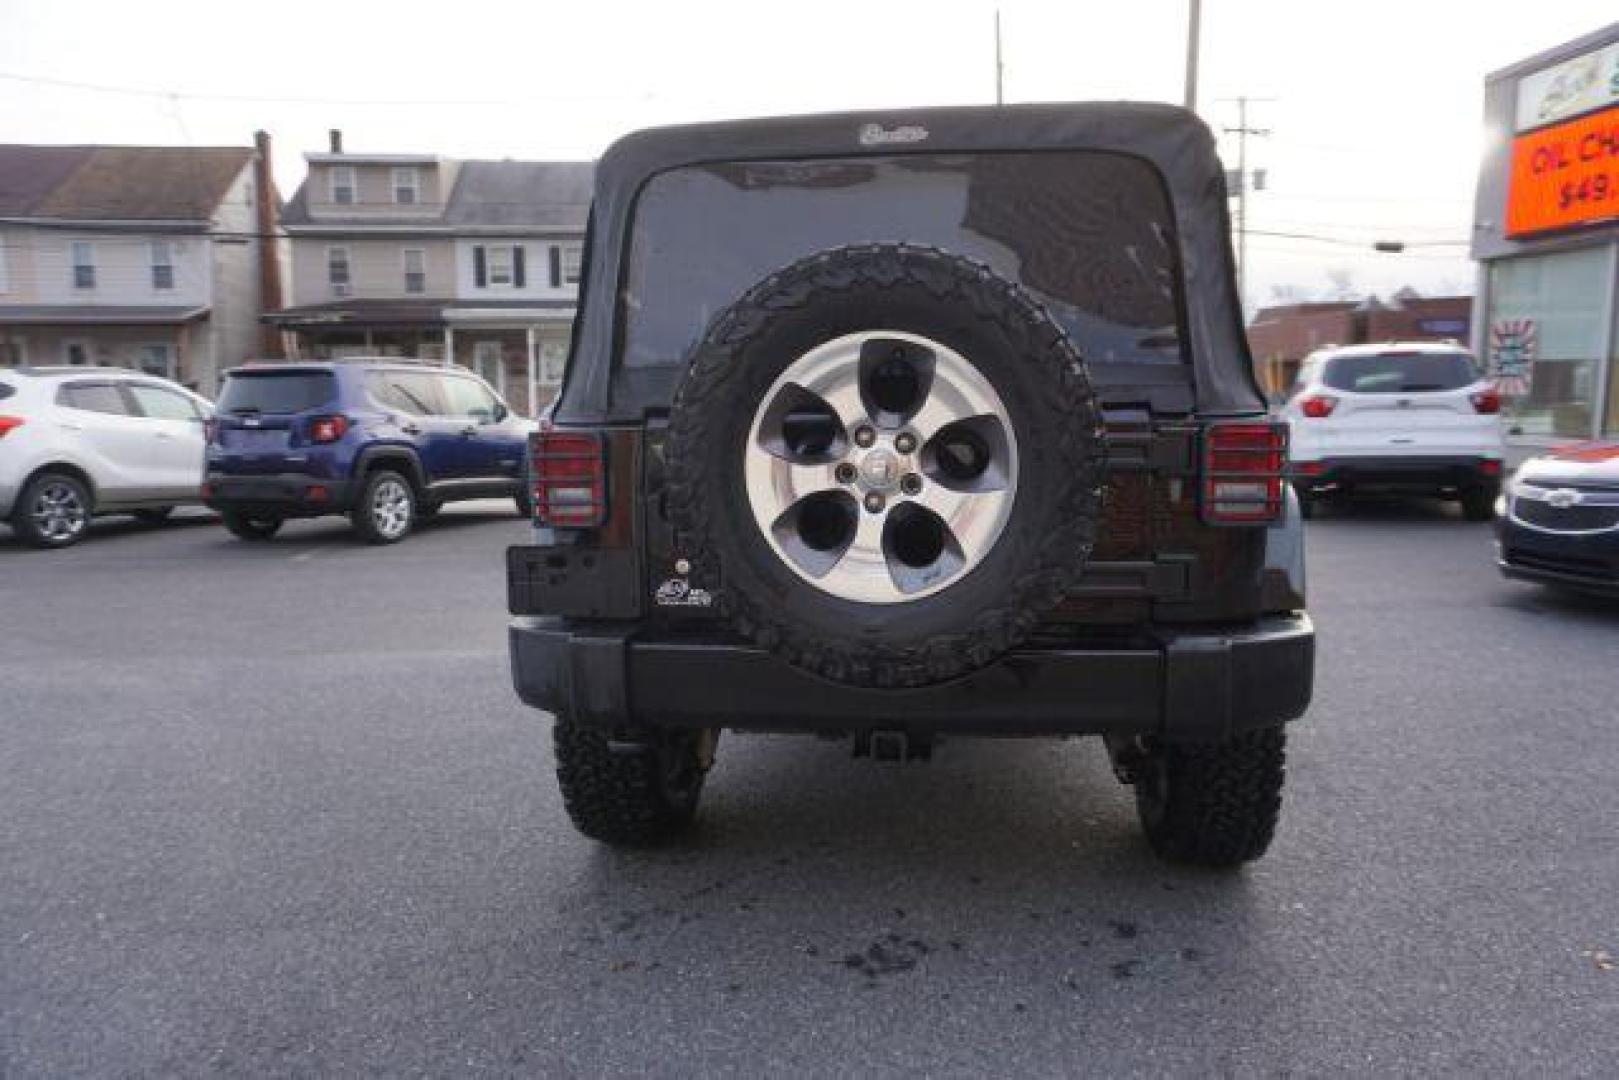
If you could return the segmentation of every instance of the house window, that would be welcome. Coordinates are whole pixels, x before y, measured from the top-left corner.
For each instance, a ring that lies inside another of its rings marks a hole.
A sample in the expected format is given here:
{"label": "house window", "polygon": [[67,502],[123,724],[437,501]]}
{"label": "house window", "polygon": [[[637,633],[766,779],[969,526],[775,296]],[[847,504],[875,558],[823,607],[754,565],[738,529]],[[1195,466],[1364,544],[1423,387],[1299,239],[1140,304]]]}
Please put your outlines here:
{"label": "house window", "polygon": [[524,288],[526,275],[525,266],[525,248],[520,245],[480,245],[473,248],[474,285],[478,288],[494,286]]}
{"label": "house window", "polygon": [[77,289],[90,289],[95,287],[96,279],[94,260],[94,245],[86,241],[74,241],[71,245],[71,253],[73,285]]}
{"label": "house window", "polygon": [[582,248],[578,245],[569,244],[562,247],[562,276],[565,283],[569,285],[576,285],[580,282],[582,261]]}
{"label": "house window", "polygon": [[327,271],[329,284],[334,295],[345,296],[349,294],[351,287],[351,276],[350,255],[348,247],[329,247],[327,251]]}
{"label": "house window", "polygon": [[330,170],[331,202],[341,205],[352,205],[356,200],[355,172],[352,166],[335,166]]}
{"label": "house window", "polygon": [[423,294],[426,290],[425,253],[424,249],[404,249],[402,253],[404,270],[404,291],[409,294]]}
{"label": "house window", "polygon": [[541,387],[559,387],[563,380],[568,349],[562,343],[548,342],[540,346],[540,359],[537,382]]}
{"label": "house window", "polygon": [[397,167],[392,170],[394,201],[399,204],[416,204],[419,200],[419,170],[414,167]]}
{"label": "house window", "polygon": [[492,285],[509,286],[513,284],[513,248],[509,246],[492,246],[487,249],[488,255],[488,283]]}
{"label": "house window", "polygon": [[487,383],[500,393],[504,393],[505,387],[503,356],[503,344],[499,341],[480,340],[474,343],[473,367],[476,373]]}
{"label": "house window", "polygon": [[151,280],[153,290],[172,290],[174,286],[174,271],[172,245],[168,240],[156,240],[151,243]]}
{"label": "house window", "polygon": [[81,341],[69,341],[64,344],[64,361],[71,366],[84,366],[90,364],[89,351],[87,344]]}
{"label": "house window", "polygon": [[175,376],[174,367],[174,354],[171,345],[159,343],[141,345],[138,356],[138,369],[145,374],[172,380]]}

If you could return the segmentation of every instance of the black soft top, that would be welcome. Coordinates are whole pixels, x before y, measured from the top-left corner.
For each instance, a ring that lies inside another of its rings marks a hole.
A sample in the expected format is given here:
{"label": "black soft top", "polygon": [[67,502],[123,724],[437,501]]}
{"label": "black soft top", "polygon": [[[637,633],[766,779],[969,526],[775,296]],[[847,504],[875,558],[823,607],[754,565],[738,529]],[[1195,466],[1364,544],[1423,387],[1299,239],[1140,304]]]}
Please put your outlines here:
{"label": "black soft top", "polygon": [[[1147,103],[1118,102],[924,108],[758,119],[646,129],[621,138],[610,147],[597,166],[588,264],[567,378],[555,415],[565,423],[639,418],[643,401],[616,400],[611,359],[619,322],[614,302],[623,281],[635,203],[646,182],[668,169],[722,162],[793,160],[873,155],[1090,150],[1130,155],[1146,161],[1162,175],[1171,199],[1179,244],[1185,303],[1183,332],[1194,359],[1195,405],[1202,413],[1251,413],[1265,407],[1254,377],[1234,278],[1224,170],[1208,127],[1193,113],[1180,107]],[[618,397],[656,399],[651,387],[620,386]]]}

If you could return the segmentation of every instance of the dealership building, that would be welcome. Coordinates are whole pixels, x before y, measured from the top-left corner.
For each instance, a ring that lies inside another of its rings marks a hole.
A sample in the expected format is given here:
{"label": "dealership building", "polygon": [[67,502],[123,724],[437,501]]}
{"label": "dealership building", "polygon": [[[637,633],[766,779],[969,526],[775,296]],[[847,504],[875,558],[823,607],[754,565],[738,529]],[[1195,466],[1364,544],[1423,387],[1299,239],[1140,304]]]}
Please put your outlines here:
{"label": "dealership building", "polygon": [[1600,31],[1525,60],[1488,76],[1485,85],[1486,146],[1479,176],[1471,250],[1480,267],[1472,331],[1472,343],[1502,387],[1509,440],[1525,449],[1599,435],[1619,436],[1619,22]]}

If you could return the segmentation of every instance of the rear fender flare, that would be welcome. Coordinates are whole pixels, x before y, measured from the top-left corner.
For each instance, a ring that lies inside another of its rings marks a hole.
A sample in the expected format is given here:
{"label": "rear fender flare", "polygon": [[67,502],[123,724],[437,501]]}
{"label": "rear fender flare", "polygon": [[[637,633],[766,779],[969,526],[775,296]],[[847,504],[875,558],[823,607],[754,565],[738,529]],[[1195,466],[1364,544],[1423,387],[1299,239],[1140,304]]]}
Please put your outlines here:
{"label": "rear fender flare", "polygon": [[418,496],[427,490],[427,482],[419,458],[414,450],[402,446],[385,444],[366,448],[356,457],[353,469],[353,477],[358,480],[377,467],[384,465],[394,468],[403,473],[416,489]]}

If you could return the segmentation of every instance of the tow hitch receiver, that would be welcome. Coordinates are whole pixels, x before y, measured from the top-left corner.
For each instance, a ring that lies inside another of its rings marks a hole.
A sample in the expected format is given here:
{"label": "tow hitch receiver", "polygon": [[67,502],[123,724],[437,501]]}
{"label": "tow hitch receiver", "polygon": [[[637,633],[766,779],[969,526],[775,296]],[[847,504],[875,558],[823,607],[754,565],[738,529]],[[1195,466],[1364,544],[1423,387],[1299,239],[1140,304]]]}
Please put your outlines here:
{"label": "tow hitch receiver", "polygon": [[931,759],[934,739],[931,735],[912,735],[902,730],[884,730],[858,733],[854,738],[854,757],[868,757],[877,762],[895,764],[911,761],[926,761]]}

